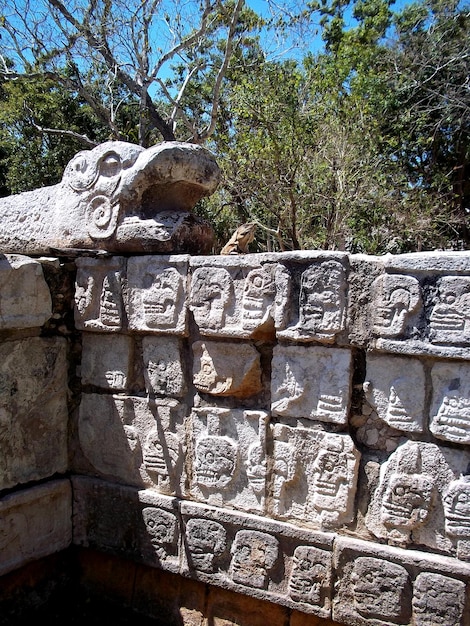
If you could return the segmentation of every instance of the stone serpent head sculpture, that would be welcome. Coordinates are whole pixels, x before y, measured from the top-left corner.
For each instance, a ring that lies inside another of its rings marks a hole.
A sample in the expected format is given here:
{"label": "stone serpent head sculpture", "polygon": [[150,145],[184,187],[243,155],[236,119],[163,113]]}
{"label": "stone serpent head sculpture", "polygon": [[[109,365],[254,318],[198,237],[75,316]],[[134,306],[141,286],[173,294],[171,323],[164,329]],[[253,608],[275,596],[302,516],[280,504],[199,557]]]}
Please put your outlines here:
{"label": "stone serpent head sculpture", "polygon": [[92,149],[79,152],[66,166],[61,183],[57,185],[15,195],[0,199],[0,252],[7,253],[40,254],[77,249],[100,250],[119,253],[155,253],[186,252],[193,254],[204,254],[210,251],[213,235],[211,226],[190,212],[198,200],[213,193],[219,184],[220,170],[213,156],[204,148],[198,145],[179,142],[163,142],[147,149],[130,143],[114,141],[104,143]]}

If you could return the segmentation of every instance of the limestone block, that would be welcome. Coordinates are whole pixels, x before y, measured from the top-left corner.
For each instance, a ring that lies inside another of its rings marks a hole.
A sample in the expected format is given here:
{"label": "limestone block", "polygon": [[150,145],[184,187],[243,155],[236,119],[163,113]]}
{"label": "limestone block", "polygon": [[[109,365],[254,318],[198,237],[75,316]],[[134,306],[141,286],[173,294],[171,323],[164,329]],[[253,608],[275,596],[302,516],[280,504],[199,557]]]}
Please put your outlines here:
{"label": "limestone block", "polygon": [[5,489],[33,480],[40,480],[65,471],[67,467],[67,431],[68,427],[66,342],[61,338],[44,338],[35,337],[18,341],[13,341],[0,344],[0,489]]}
{"label": "limestone block", "polygon": [[379,417],[391,427],[406,432],[423,432],[423,426],[425,399],[425,374],[422,362],[411,357],[398,357],[368,354],[366,380],[364,384],[365,396],[370,405],[376,410]]}
{"label": "limestone block", "polygon": [[191,429],[190,482],[190,494],[194,499],[219,506],[225,505],[247,511],[264,511],[266,492],[267,459],[266,454],[266,433],[268,414],[263,411],[202,407],[193,409],[190,424]]}
{"label": "limestone block", "polygon": [[387,626],[391,624],[410,625],[437,625],[466,626],[470,623],[469,596],[470,566],[451,558],[413,550],[406,550],[344,537],[336,537],[334,549],[334,565],[337,578],[336,592],[333,604],[333,619],[352,626]]}
{"label": "limestone block", "polygon": [[379,484],[372,497],[366,519],[366,525],[374,535],[397,545],[405,546],[411,543],[428,546],[441,551],[452,552],[452,542],[445,534],[444,495],[452,482],[459,476],[468,465],[470,458],[470,452],[441,448],[431,443],[408,441],[397,449],[381,467]]}
{"label": "limestone block", "polygon": [[384,273],[375,279],[367,295],[363,293],[362,300],[369,300],[369,327],[375,336],[371,344],[377,349],[405,354],[428,355],[449,358],[470,358],[470,317],[468,311],[468,303],[470,296],[470,267],[465,255],[460,253],[425,253],[412,255],[390,255],[383,258]]}
{"label": "limestone block", "polygon": [[277,302],[276,315],[276,324],[277,336],[302,341],[318,341],[324,343],[333,343],[338,335],[345,329],[346,317],[348,256],[340,253],[311,252],[307,254],[295,253],[280,256],[280,264],[276,271]]}
{"label": "limestone block", "polygon": [[83,333],[82,342],[82,355],[81,374],[82,384],[120,391],[126,390],[132,381],[133,353],[133,341],[129,336],[112,334],[100,335],[93,333]]}
{"label": "limestone block", "polygon": [[183,568],[183,573],[204,582],[322,617],[330,617],[332,586],[332,552],[333,534],[310,531],[267,519],[182,500],[180,504],[183,521],[185,557]]}
{"label": "limestone block", "polygon": [[213,341],[208,340],[195,342],[192,347],[194,356],[193,363],[193,382],[196,388],[201,392],[216,396],[248,397],[259,393],[262,389],[260,355],[254,346],[247,343],[240,344],[234,343],[217,343]]}
{"label": "limestone block", "polygon": [[52,308],[51,295],[43,274],[42,266],[39,262],[27,257],[19,255],[0,255],[0,330],[7,329],[16,329],[40,327],[52,316]]}
{"label": "limestone block", "polygon": [[462,622],[466,601],[466,584],[462,581],[435,573],[423,572],[418,575],[414,584],[414,593],[412,602],[414,623],[418,626],[426,626],[431,623],[437,626],[459,626]]}
{"label": "limestone block", "polygon": [[339,527],[352,521],[355,515],[354,502],[356,492],[360,455],[349,435],[329,433],[299,426],[291,426],[284,424],[274,424],[272,428],[273,446],[273,466],[270,489],[272,496],[270,513],[273,517],[303,524],[312,527],[328,529]]}
{"label": "limestone block", "polygon": [[294,346],[276,345],[273,352],[271,390],[272,394],[272,411],[274,415],[305,418],[338,424],[346,424],[350,400],[352,365],[351,351],[344,349],[331,348],[320,346]]}
{"label": "limestone block", "polygon": [[128,308],[129,328],[135,330],[158,334],[167,333],[183,335],[187,333],[186,279],[188,258],[185,254],[177,256],[153,256],[131,257],[128,261],[128,279],[129,297]]}
{"label": "limestone block", "polygon": [[456,547],[456,554],[458,558],[470,562],[470,468],[469,466],[465,475],[462,475],[455,480],[450,482],[444,493],[443,501],[445,516],[445,528],[446,534],[451,540]]}
{"label": "limestone block", "polygon": [[275,280],[276,262],[279,255],[274,254],[246,255],[207,257],[193,257],[190,262],[191,270],[191,281],[189,306],[202,336],[213,336],[246,338],[274,334],[273,323],[276,291]]}
{"label": "limestone block", "polygon": [[79,439],[82,452],[91,470],[97,475],[137,486],[145,485],[165,494],[181,493],[185,479],[183,468],[184,460],[184,407],[174,399],[149,399],[129,396],[86,394],[82,394],[79,419]]}
{"label": "limestone block", "polygon": [[430,415],[430,430],[438,438],[444,440],[461,444],[470,444],[470,363],[457,363],[449,361],[447,362],[438,362],[433,365],[431,372],[433,394]]}
{"label": "limestone block", "polygon": [[74,476],[72,480],[74,493],[74,544],[112,553],[148,565],[176,573],[180,571],[180,531],[177,513],[177,502],[174,498],[161,495],[151,490],[144,490],[84,477]]}
{"label": "limestone block", "polygon": [[53,480],[38,486],[12,493],[0,499],[0,575],[5,574],[28,563],[68,548],[72,539],[72,520],[71,489],[69,480]]}
{"label": "limestone block", "polygon": [[161,395],[173,397],[182,397],[186,391],[185,369],[182,354],[181,340],[177,337],[169,336],[146,336],[142,340],[145,385],[147,392],[151,395]]}
{"label": "limestone block", "polygon": [[74,312],[76,327],[80,330],[86,330],[100,332],[120,332],[124,327],[123,307],[123,282],[125,275],[125,259],[121,257],[115,257],[103,259],[96,259],[85,257],[76,258],[77,271]]}
{"label": "limestone block", "polygon": [[153,252],[157,253],[188,252],[195,254],[207,254],[213,242],[213,232],[209,224],[190,212],[199,199],[214,192],[219,182],[220,171],[212,155],[200,145],[178,142],[163,142],[146,149],[140,146],[120,141],[111,141],[80,152],[74,156],[65,169],[60,184],[0,199],[0,220],[2,224],[0,247],[4,252],[12,252],[49,254],[51,250],[89,249],[116,252]]}

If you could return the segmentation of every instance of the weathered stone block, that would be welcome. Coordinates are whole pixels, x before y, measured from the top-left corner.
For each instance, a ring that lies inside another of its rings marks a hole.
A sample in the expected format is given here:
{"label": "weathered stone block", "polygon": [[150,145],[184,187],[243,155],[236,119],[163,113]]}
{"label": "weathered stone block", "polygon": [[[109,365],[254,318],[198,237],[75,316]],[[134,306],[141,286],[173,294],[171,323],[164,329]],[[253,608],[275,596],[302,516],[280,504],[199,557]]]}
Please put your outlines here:
{"label": "weathered stone block", "polygon": [[336,592],[333,605],[333,619],[352,626],[375,626],[429,624],[456,626],[466,626],[470,623],[469,598],[470,565],[439,555],[434,555],[418,551],[390,547],[371,542],[338,537],[334,545],[334,563],[337,579]]}
{"label": "weathered stone block", "polygon": [[432,367],[431,374],[433,395],[430,418],[430,430],[438,438],[444,440],[461,444],[470,444],[470,363],[457,363],[450,361],[448,362],[438,362]]}
{"label": "weathered stone block", "polygon": [[0,255],[0,329],[16,329],[40,327],[52,316],[52,308],[51,295],[43,274],[42,266],[39,262],[25,256],[17,255]]}
{"label": "weathered stone block", "polygon": [[308,526],[329,529],[339,527],[353,520],[355,514],[354,504],[359,466],[360,454],[349,435],[329,433],[296,425],[274,424],[272,428],[273,444],[273,462],[271,494],[271,516],[295,522],[299,521]]}
{"label": "weathered stone block", "polygon": [[24,340],[7,342],[0,345],[0,489],[6,489],[33,480],[39,480],[67,470],[67,430],[68,426],[66,341],[59,338],[50,339],[34,337]]}
{"label": "weathered stone block", "polygon": [[159,334],[163,333],[185,335],[187,331],[186,278],[189,257],[184,255],[178,256],[153,256],[131,257],[127,264],[129,297],[128,307],[129,329]]}
{"label": "weathered stone block", "polygon": [[195,342],[193,346],[193,383],[199,391],[215,396],[249,397],[262,391],[260,355],[254,346],[248,344],[226,343],[218,343],[208,340]]}
{"label": "weathered stone block", "polygon": [[371,406],[376,410],[379,417],[391,427],[401,431],[423,433],[423,428],[425,401],[425,372],[422,362],[413,358],[398,357],[367,354],[367,367],[366,380],[364,384],[365,396]]}
{"label": "weathered stone block", "polygon": [[142,490],[84,477],[75,476],[72,480],[74,493],[74,544],[93,548],[132,559],[134,561],[173,572],[178,572],[180,568],[180,531],[177,513],[177,502],[174,498],[160,495],[150,490]]}
{"label": "weathered stone block", "polygon": [[373,495],[366,518],[367,527],[377,536],[397,545],[405,546],[411,542],[451,553],[452,543],[445,533],[444,512],[444,494],[450,485],[467,467],[470,460],[470,452],[446,449],[431,443],[408,441],[395,451],[381,468],[379,485]]}
{"label": "weathered stone block", "polygon": [[82,452],[89,465],[84,465],[88,470],[100,476],[137,486],[145,485],[167,494],[181,493],[185,481],[184,462],[184,407],[174,399],[150,399],[137,397],[114,395],[82,394],[79,419],[79,439]]}
{"label": "weathered stone block", "polygon": [[276,270],[276,326],[277,336],[300,341],[318,341],[324,343],[333,343],[339,334],[345,330],[346,318],[348,255],[340,253],[314,252],[292,253],[278,257],[280,262]]}
{"label": "weathered stone block", "polygon": [[171,336],[146,336],[142,340],[145,385],[147,392],[151,395],[160,395],[174,397],[182,397],[187,389],[185,374],[186,370],[182,354],[182,346],[179,338]]}
{"label": "weathered stone block", "polygon": [[124,325],[123,283],[125,275],[125,259],[121,257],[113,257],[109,259],[94,259],[86,257],[80,257],[76,260],[77,270],[75,301],[75,322],[78,329],[100,332],[118,332],[123,329]]}
{"label": "weathered stone block", "polygon": [[120,391],[127,390],[132,381],[133,369],[133,341],[131,337],[119,334],[115,335],[101,335],[89,333],[84,333],[82,339],[82,353],[81,374],[82,384]]}
{"label": "weathered stone block", "polygon": [[273,352],[271,390],[272,394],[272,410],[274,415],[303,418],[338,424],[346,424],[350,400],[352,368],[351,352],[347,350],[317,346],[292,346],[276,345]]}
{"label": "weathered stone block", "polygon": [[267,459],[266,454],[266,434],[268,414],[263,411],[208,407],[193,409],[190,420],[191,435],[190,476],[190,494],[195,499],[219,506],[225,505],[247,511],[264,511],[266,492]]}
{"label": "weathered stone block", "polygon": [[72,511],[71,488],[69,480],[54,480],[44,484],[10,494],[0,499],[0,575],[4,574],[41,558],[68,548],[72,539]]}
{"label": "weathered stone block", "polygon": [[185,540],[185,557],[183,572],[201,581],[323,617],[330,616],[332,585],[332,556],[333,534],[314,532],[256,516],[233,512],[183,500],[180,504],[183,521]]}
{"label": "weathered stone block", "polygon": [[189,306],[202,336],[214,336],[247,338],[274,334],[273,320],[275,315],[275,299],[276,291],[275,278],[277,254],[266,254],[258,255],[248,254],[244,255],[211,257],[193,257],[190,262],[191,270],[191,282]]}

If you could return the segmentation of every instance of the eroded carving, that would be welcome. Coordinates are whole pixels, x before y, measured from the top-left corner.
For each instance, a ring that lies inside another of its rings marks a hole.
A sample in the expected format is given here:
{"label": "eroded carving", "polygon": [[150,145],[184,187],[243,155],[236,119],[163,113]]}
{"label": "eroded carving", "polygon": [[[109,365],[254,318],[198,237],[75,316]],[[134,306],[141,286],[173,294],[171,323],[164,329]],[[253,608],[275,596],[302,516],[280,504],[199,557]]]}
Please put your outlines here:
{"label": "eroded carving", "polygon": [[299,519],[306,523],[324,528],[333,528],[352,520],[354,513],[354,501],[360,455],[349,436],[316,431],[299,427],[295,428],[277,424],[273,428],[274,441],[273,492],[273,509],[275,515],[288,519]]}
{"label": "eroded carving", "polygon": [[437,363],[432,368],[433,397],[430,426],[432,433],[438,438],[462,444],[470,444],[470,385],[469,378],[470,368],[467,364]]}
{"label": "eroded carving", "polygon": [[198,325],[201,329],[212,330],[217,330],[223,327],[227,310],[229,306],[229,300],[233,299],[233,288],[232,279],[229,273],[226,269],[218,267],[213,268],[201,267],[194,270],[191,283],[190,300],[190,308],[193,312],[195,320]]}
{"label": "eroded carving", "polygon": [[367,401],[377,412],[378,416],[390,426],[399,430],[409,432],[423,432],[423,409],[425,402],[425,376],[423,364],[418,359],[372,355],[367,357],[367,373],[364,388]]}
{"label": "eroded carving", "polygon": [[355,611],[364,617],[370,619],[375,618],[393,622],[403,623],[402,619],[409,614],[410,590],[410,584],[408,572],[404,567],[384,560],[372,557],[359,557],[355,559],[351,579],[353,587],[353,598]]}
{"label": "eroded carving", "polygon": [[266,432],[268,416],[264,411],[254,411],[235,409],[226,409],[206,407],[193,410],[191,414],[193,447],[192,478],[191,492],[194,498],[219,506],[226,504],[247,511],[263,511],[266,488],[267,467],[266,452]]}
{"label": "eroded carving", "polygon": [[255,268],[250,271],[246,277],[245,282],[241,306],[242,314],[242,325],[243,329],[250,331],[254,330],[266,322],[270,315],[275,295],[275,284],[272,266],[264,266],[259,268]]}
{"label": "eroded carving", "polygon": [[[367,526],[376,536],[386,538],[392,543],[399,545],[406,545],[412,541],[434,546],[439,545],[448,549],[450,546],[443,533],[443,521],[442,509],[435,505],[439,502],[447,485],[454,477],[453,473],[438,447],[433,444],[409,441],[397,449],[390,457],[387,463],[382,466],[379,485],[373,495],[366,519]],[[440,517],[432,517],[442,515],[442,522]]]}
{"label": "eroded carving", "polygon": [[78,328],[106,332],[117,332],[123,329],[123,320],[122,282],[124,270],[124,260],[118,257],[99,261],[82,257],[76,261],[78,267],[75,294],[75,319]]}
{"label": "eroded carving", "polygon": [[178,523],[176,515],[163,509],[154,507],[145,507],[142,511],[143,520],[151,542],[159,559],[163,562],[173,555],[175,551],[175,546],[178,536]]}
{"label": "eroded carving", "polygon": [[147,472],[157,486],[161,487],[169,485],[174,474],[175,470],[180,458],[181,451],[179,439],[176,435],[170,432],[163,433],[163,428],[155,426],[148,434],[144,443],[143,450],[143,461]]}
{"label": "eroded carving", "polygon": [[193,518],[188,520],[186,527],[186,534],[187,546],[189,550],[191,565],[197,570],[208,573],[213,573],[216,569],[216,565],[217,559],[227,550],[227,534],[225,528],[220,523],[210,520]]}
{"label": "eroded carving", "polygon": [[443,499],[445,514],[445,525],[447,534],[452,537],[464,539],[470,539],[470,474],[461,476],[450,483],[444,495]]}
{"label": "eroded carving", "polygon": [[272,382],[272,409],[274,414],[291,417],[302,417],[322,421],[342,424],[346,422],[349,403],[350,383],[351,353],[347,350],[321,347],[275,346],[273,353]]}
{"label": "eroded carving", "polygon": [[225,343],[219,343],[208,341],[198,341],[193,344],[194,359],[193,364],[193,381],[195,386],[199,391],[216,396],[248,397],[260,392],[262,388],[261,377],[260,355],[254,346],[247,344]]}
{"label": "eroded carving", "polygon": [[451,276],[445,276],[440,279],[438,285],[439,302],[435,305],[430,314],[429,327],[430,331],[429,336],[431,342],[439,344],[464,344],[470,342],[470,315],[469,311],[470,301],[470,278]]}
{"label": "eroded carving", "polygon": [[129,325],[131,329],[160,333],[186,334],[186,307],[184,287],[184,279],[186,274],[187,258],[183,256],[177,257],[152,257],[132,257],[128,262],[128,280],[130,292],[129,303]]}
{"label": "eroded carving", "polygon": [[298,316],[296,317],[291,303],[286,303],[292,290],[288,283],[293,280],[293,276],[288,272],[277,272],[276,278],[281,302],[280,310],[295,319],[294,323],[288,324],[277,316],[278,328],[278,335],[294,338],[303,341],[317,340],[328,343],[333,342],[337,334],[343,330],[345,325],[346,285],[346,272],[342,262],[331,259],[315,262],[301,273],[298,306]]}
{"label": "eroded carving", "polygon": [[276,537],[266,533],[254,530],[239,530],[236,535],[233,543],[231,549],[232,558],[230,566],[230,574],[234,582],[244,585],[261,589],[265,589],[268,583],[269,573],[275,564],[278,557],[279,549],[279,543]]}
{"label": "eroded carving", "polygon": [[290,597],[297,602],[303,602],[322,607],[325,603],[325,598],[329,596],[329,592],[331,581],[331,553],[312,546],[297,546],[294,552],[292,569],[288,584],[288,592]]}
{"label": "eroded carving", "polygon": [[197,483],[201,486],[213,490],[217,490],[226,487],[232,480],[237,467],[238,455],[238,445],[234,440],[228,437],[220,436],[209,436],[201,437],[196,443],[196,460],[195,467]]}
{"label": "eroded carving", "polygon": [[380,337],[397,338],[405,333],[410,317],[418,311],[422,305],[419,282],[414,277],[395,274],[384,274],[375,279],[372,286],[371,312],[373,321],[373,332]]}
{"label": "eroded carving", "polygon": [[381,514],[384,525],[390,528],[397,528],[407,531],[411,531],[427,521],[434,493],[434,481],[431,476],[421,472],[421,453],[418,445],[408,446],[407,451],[399,450],[397,457],[397,470],[390,477],[385,491]]}
{"label": "eroded carving", "polygon": [[412,602],[414,623],[418,626],[461,626],[465,603],[465,583],[461,581],[437,573],[423,572],[418,575],[414,584],[414,593]]}
{"label": "eroded carving", "polygon": [[168,336],[163,337],[157,336],[146,337],[142,340],[145,382],[147,391],[152,394],[166,395],[172,397],[181,397],[186,390],[186,386],[181,358],[179,341],[177,338]]}

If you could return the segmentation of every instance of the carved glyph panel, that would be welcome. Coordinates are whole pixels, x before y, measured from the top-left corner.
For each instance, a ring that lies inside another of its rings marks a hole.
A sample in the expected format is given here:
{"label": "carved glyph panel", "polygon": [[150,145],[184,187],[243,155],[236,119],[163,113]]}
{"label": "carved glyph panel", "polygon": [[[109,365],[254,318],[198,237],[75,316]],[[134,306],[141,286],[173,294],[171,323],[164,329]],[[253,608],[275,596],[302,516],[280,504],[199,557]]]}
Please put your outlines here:
{"label": "carved glyph panel", "polygon": [[144,376],[146,391],[151,395],[159,395],[173,397],[182,397],[186,390],[186,382],[181,350],[182,350],[180,338],[171,336],[147,336],[142,339],[142,345],[144,368]]}
{"label": "carved glyph panel", "polygon": [[147,563],[153,563],[161,568],[175,573],[179,573],[179,563],[180,559],[179,555],[180,533],[178,516],[171,502],[169,506],[162,506],[164,501],[147,506],[142,507],[142,517],[146,534],[148,540],[143,542],[144,546],[143,555]]}
{"label": "carved glyph panel", "polygon": [[420,311],[422,307],[422,299],[420,286],[418,280],[411,276],[396,274],[383,274],[374,280],[371,291],[371,298],[369,306],[372,323],[372,331],[378,337],[398,339],[404,339],[408,337],[414,318]]}
{"label": "carved glyph panel", "polygon": [[410,619],[412,586],[409,574],[406,568],[382,558],[378,558],[370,556],[356,556],[345,568],[342,572],[334,607],[333,618],[342,622],[355,625],[370,624],[375,626],[391,624],[408,624]]}
{"label": "carved glyph panel", "polygon": [[170,399],[152,400],[128,396],[83,394],[80,408],[79,425],[79,439],[83,454],[98,475],[126,482],[131,485],[151,487],[159,492],[170,495],[182,493],[185,477],[183,469],[184,461],[184,442],[183,407],[175,400]]}
{"label": "carved glyph panel", "polygon": [[129,328],[135,330],[158,334],[175,334],[184,335],[187,331],[186,283],[188,260],[186,255],[179,256],[153,256],[131,257],[128,261],[128,279],[129,299],[128,306]]}
{"label": "carved glyph panel", "polygon": [[458,345],[470,343],[470,277],[444,276],[438,282],[438,301],[431,310],[429,321],[429,337],[431,342],[437,344],[451,344]]}
{"label": "carved glyph panel", "polygon": [[299,520],[311,526],[328,529],[340,526],[351,521],[354,516],[354,501],[356,490],[360,455],[349,435],[328,433],[305,428],[275,424],[272,429],[273,437],[272,516],[288,520]]}
{"label": "carved glyph panel", "polygon": [[250,344],[230,343],[218,343],[207,340],[195,342],[192,347],[194,356],[193,365],[193,382],[196,388],[201,392],[216,396],[250,397],[262,391],[260,355],[256,348]]}
{"label": "carved glyph panel", "polygon": [[114,257],[110,259],[93,259],[85,257],[76,258],[77,272],[75,295],[75,322],[78,329],[102,332],[120,332],[124,326],[122,284],[125,273],[125,259],[121,257]]}
{"label": "carved glyph panel", "polygon": [[274,415],[305,418],[339,424],[346,424],[350,398],[352,367],[351,351],[347,350],[315,346],[290,346],[276,345],[273,351],[272,374],[272,410]]}
{"label": "carved glyph panel", "polygon": [[414,592],[412,601],[413,613],[413,624],[417,626],[427,626],[431,624],[435,626],[461,626],[465,605],[466,586],[464,582],[437,573],[423,572],[418,575],[414,584]]}
{"label": "carved glyph panel", "polygon": [[304,259],[302,263],[279,266],[276,273],[277,301],[276,323],[278,336],[303,341],[318,341],[326,343],[334,342],[337,335],[345,328],[347,294],[347,273],[345,257],[334,258],[322,256],[312,261]]}
{"label": "carved glyph panel", "polygon": [[425,374],[422,362],[414,358],[391,357],[383,355],[367,355],[367,371],[364,386],[366,400],[376,411],[379,417],[390,426],[396,429],[407,432],[423,432],[423,414],[425,399]]}
{"label": "carved glyph panel", "polygon": [[132,379],[133,355],[133,339],[125,335],[116,335],[83,333],[82,342],[82,384],[120,391],[126,390]]}
{"label": "carved glyph panel", "polygon": [[210,584],[217,585],[305,612],[328,618],[331,613],[331,604],[333,567],[332,558],[333,534],[305,530],[263,517],[218,508],[183,500],[181,507],[185,537],[186,562],[183,568],[183,573]]}
{"label": "carved glyph panel", "polygon": [[440,439],[462,444],[470,444],[470,365],[466,363],[457,364],[453,362],[439,362],[434,365],[431,372],[433,395],[430,419],[430,428],[433,434]]}
{"label": "carved glyph panel", "polygon": [[210,263],[203,257],[193,257],[190,262],[192,271],[189,306],[201,334],[205,336],[218,336],[248,338],[262,332],[264,327],[269,326],[274,315],[275,299],[275,283],[274,276],[277,265],[270,259],[276,255],[245,255],[234,257],[210,258]]}
{"label": "carved glyph panel", "polygon": [[197,499],[219,506],[226,504],[246,511],[264,511],[267,465],[266,452],[266,431],[268,416],[264,411],[256,411],[236,409],[207,408],[193,409],[191,416],[192,439],[191,474],[191,495]]}
{"label": "carved glyph panel", "polygon": [[324,609],[329,608],[329,596],[331,592],[332,568],[332,557],[331,552],[312,546],[300,545],[295,548],[293,555],[293,562],[288,584],[288,592],[289,596],[293,601],[304,604],[312,605]]}
{"label": "carved glyph panel", "polygon": [[379,484],[372,497],[366,519],[366,525],[374,535],[397,545],[405,546],[411,542],[450,552],[452,548],[452,543],[445,533],[444,506],[444,494],[458,473],[458,467],[467,467],[469,455],[455,451],[441,449],[434,444],[422,442],[407,441],[397,449],[381,467]]}

